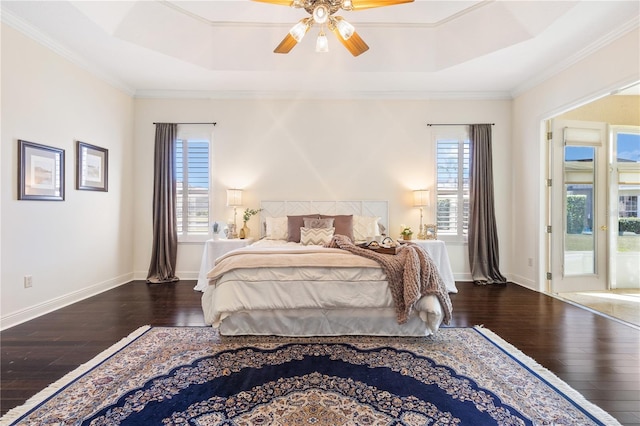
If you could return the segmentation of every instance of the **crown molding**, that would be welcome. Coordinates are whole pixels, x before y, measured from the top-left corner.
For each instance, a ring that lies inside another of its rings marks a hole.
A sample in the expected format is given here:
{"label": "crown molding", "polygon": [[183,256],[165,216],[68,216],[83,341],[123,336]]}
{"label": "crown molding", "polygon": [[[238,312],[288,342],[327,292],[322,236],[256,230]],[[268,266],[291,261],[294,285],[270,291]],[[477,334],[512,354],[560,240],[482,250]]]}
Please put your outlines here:
{"label": "crown molding", "polygon": [[256,100],[324,99],[331,100],[357,100],[366,99],[393,100],[512,100],[509,92],[436,92],[414,91],[409,92],[395,91],[384,91],[376,92],[362,91],[358,92],[296,91],[182,91],[161,90],[153,91],[142,90],[135,93],[134,98],[139,99],[216,99],[243,100],[247,99]]}
{"label": "crown molding", "polygon": [[71,50],[59,43],[53,40],[47,35],[5,9],[1,9],[0,14],[1,22],[11,27],[67,60],[82,69],[88,72],[93,76],[103,81],[113,87],[124,92],[130,96],[134,96],[135,89],[127,85],[117,78],[105,72],[98,67],[88,62]]}
{"label": "crown molding", "polygon": [[640,16],[635,16],[623,25],[620,26],[603,37],[599,39],[553,66],[538,74],[533,78],[511,91],[511,97],[515,98],[548,80],[566,70],[572,66],[622,37],[640,27]]}

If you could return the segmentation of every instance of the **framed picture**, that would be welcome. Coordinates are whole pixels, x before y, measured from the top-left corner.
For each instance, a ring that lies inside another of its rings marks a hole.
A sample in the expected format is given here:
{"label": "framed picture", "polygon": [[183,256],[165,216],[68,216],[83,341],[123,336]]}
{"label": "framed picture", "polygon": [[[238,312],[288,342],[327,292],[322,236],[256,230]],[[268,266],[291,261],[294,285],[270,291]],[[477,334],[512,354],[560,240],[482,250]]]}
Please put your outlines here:
{"label": "framed picture", "polygon": [[429,240],[433,240],[437,239],[437,226],[434,224],[428,224],[426,225],[425,226],[425,231],[426,239]]}
{"label": "framed picture", "polygon": [[77,190],[87,190],[108,192],[108,150],[104,148],[99,147],[78,141],[77,145],[76,185]]}
{"label": "framed picture", "polygon": [[56,148],[22,140],[18,140],[18,200],[27,200],[64,201],[64,169],[65,165],[63,149]]}

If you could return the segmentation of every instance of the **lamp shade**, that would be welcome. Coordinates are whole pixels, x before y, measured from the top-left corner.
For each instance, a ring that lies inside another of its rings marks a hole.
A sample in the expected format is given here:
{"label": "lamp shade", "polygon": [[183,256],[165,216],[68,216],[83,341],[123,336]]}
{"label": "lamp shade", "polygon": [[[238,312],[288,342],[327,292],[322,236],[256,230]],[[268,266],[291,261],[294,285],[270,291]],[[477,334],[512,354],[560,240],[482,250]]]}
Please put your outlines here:
{"label": "lamp shade", "polygon": [[242,204],[242,190],[240,189],[228,189],[227,192],[227,206],[235,207],[237,206],[241,206]]}
{"label": "lamp shade", "polygon": [[424,190],[417,190],[413,191],[414,203],[414,207],[418,207],[429,206],[430,196],[430,190],[426,190],[422,189]]}

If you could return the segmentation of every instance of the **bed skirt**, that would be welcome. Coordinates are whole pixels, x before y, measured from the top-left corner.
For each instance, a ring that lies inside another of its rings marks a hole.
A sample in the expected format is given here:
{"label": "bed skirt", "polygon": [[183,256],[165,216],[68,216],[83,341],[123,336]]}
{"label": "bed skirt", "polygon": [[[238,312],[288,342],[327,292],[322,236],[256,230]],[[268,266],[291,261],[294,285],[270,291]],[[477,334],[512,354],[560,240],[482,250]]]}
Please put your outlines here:
{"label": "bed skirt", "polygon": [[406,324],[397,324],[395,309],[391,308],[363,309],[301,309],[242,311],[230,314],[222,319],[219,326],[219,330],[222,335],[272,335],[298,337],[309,336],[367,335],[382,336],[428,336],[436,333],[442,321],[443,317],[441,306],[434,296],[426,296],[431,299],[429,311],[413,311]]}

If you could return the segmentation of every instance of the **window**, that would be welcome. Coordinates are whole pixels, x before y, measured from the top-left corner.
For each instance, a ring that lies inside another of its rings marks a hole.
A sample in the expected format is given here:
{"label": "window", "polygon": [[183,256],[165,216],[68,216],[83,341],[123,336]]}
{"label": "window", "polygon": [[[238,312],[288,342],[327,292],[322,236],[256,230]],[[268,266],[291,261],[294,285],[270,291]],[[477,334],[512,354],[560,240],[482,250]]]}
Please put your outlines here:
{"label": "window", "polygon": [[614,128],[615,148],[614,163],[613,165],[616,172],[618,183],[618,215],[620,218],[627,217],[638,217],[638,200],[640,193],[640,134],[637,128],[617,126]]}
{"label": "window", "polygon": [[629,196],[623,195],[625,196],[619,196],[619,217],[638,217],[638,196]]}
{"label": "window", "polygon": [[470,147],[468,134],[466,130],[459,129],[453,132],[436,135],[436,152],[437,172],[436,183],[437,211],[436,215],[437,219],[438,235],[454,237],[460,240],[466,240],[468,227],[469,201],[469,181]]}
{"label": "window", "polygon": [[177,203],[176,207],[178,236],[179,241],[195,240],[199,241],[208,236],[209,230],[209,145],[209,141],[201,139],[178,139],[176,145],[176,169]]}

